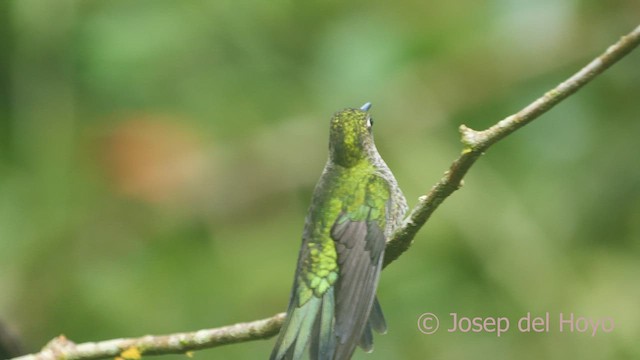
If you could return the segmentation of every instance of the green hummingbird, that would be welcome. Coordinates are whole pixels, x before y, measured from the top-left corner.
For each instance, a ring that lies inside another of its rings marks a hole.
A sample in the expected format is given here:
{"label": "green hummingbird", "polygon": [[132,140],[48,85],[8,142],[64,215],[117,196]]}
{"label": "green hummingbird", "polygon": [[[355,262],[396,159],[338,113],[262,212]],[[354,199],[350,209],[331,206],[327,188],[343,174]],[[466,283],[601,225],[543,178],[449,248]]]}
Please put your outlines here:
{"label": "green hummingbird", "polygon": [[386,332],[386,323],[375,294],[381,270],[386,241],[401,223],[407,208],[406,201],[393,175],[375,148],[372,130],[373,120],[369,114],[370,102],[358,109],[350,108],[335,113],[330,122],[329,157],[321,176],[315,188],[306,220],[286,319],[281,329],[270,359],[300,359],[308,345],[311,359],[341,360],[350,358],[358,345],[368,353],[373,349],[373,330],[382,333]]}

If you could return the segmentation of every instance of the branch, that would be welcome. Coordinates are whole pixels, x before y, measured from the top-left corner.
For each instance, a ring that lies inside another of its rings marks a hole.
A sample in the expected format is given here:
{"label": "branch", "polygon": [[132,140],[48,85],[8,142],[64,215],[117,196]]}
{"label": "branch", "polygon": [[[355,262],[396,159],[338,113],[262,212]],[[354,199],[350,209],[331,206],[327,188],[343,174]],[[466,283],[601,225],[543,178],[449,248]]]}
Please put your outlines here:
{"label": "branch", "polygon": [[146,336],[138,338],[115,339],[105,341],[76,344],[61,335],[48,343],[42,351],[38,353],[15,358],[12,360],[51,360],[55,359],[76,360],[103,359],[101,358],[139,359],[143,355],[180,354],[189,353],[190,351],[254,340],[269,338],[277,334],[285,318],[286,313],[280,313],[270,318],[246,323],[240,323],[223,327],[192,332],[157,336]]}
{"label": "branch", "polygon": [[[473,164],[490,146],[537,118],[575,92],[630,52],[640,44],[640,25],[575,74],[518,112],[500,121],[486,130],[476,131],[461,124],[460,129],[464,146],[461,154],[452,164],[449,169],[427,195],[420,197],[418,205],[413,209],[405,223],[395,232],[387,243],[383,267],[385,267],[409,249],[416,234],[442,202],[451,194],[462,186],[462,179]],[[188,333],[182,333],[160,336],[148,336],[137,338],[111,340],[95,343],[75,344],[62,336],[51,341],[41,352],[16,358],[13,360],[94,359],[117,357],[127,359],[138,359],[142,355],[154,355],[176,353],[188,353],[195,350],[242,342],[269,338],[277,334],[286,316],[283,312],[270,318],[218,328]]]}
{"label": "branch", "polygon": [[407,221],[392,237],[386,246],[384,263],[385,267],[396,259],[410,247],[413,239],[418,231],[425,223],[438,206],[450,195],[464,184],[462,179],[472,165],[490,146],[534,120],[574,93],[629,53],[640,44],[640,26],[638,26],[575,74],[518,112],[500,121],[486,130],[478,131],[473,130],[464,125],[459,127],[464,147],[461,154],[452,164],[449,169],[426,196],[420,197],[419,203],[411,212]]}

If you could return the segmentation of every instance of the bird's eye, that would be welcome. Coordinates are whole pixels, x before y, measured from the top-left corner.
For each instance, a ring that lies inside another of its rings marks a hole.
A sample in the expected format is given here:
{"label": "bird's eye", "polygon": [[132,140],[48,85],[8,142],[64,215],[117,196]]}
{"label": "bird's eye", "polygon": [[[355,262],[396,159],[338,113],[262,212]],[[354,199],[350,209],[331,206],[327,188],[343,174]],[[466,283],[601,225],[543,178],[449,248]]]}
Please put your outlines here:
{"label": "bird's eye", "polygon": [[368,117],[367,120],[367,128],[371,128],[372,127],[374,122],[373,119],[374,118]]}

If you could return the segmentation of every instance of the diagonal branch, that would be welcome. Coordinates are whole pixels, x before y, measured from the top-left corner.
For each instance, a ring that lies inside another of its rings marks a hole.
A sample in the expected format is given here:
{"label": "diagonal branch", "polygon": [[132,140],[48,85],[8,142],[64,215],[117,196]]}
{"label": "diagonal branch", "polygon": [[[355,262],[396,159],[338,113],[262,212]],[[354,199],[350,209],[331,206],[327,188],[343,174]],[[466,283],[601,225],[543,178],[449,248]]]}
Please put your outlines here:
{"label": "diagonal branch", "polygon": [[482,154],[492,145],[537,118],[574,93],[629,53],[640,44],[640,25],[630,33],[622,37],[619,41],[572,76],[518,112],[500,121],[486,130],[478,131],[473,130],[464,125],[459,126],[464,147],[461,154],[452,164],[449,169],[427,195],[420,198],[419,203],[412,211],[406,223],[395,233],[387,244],[385,252],[384,266],[390,264],[409,248],[415,235],[441,203],[450,195],[462,186],[462,180],[469,169]]}
{"label": "diagonal branch", "polygon": [[[640,44],[640,25],[575,74],[518,112],[500,121],[486,130],[476,131],[461,124],[460,130],[464,147],[461,154],[452,164],[449,169],[427,195],[420,197],[418,205],[413,209],[404,225],[395,232],[387,244],[384,262],[385,267],[409,249],[416,234],[442,202],[462,185],[463,177],[479,157],[492,145],[537,118],[575,92],[633,50]],[[141,355],[154,355],[176,353],[186,353],[195,350],[236,343],[270,338],[278,333],[285,317],[283,312],[270,318],[212,329],[160,336],[147,336],[139,338],[117,339],[93,343],[75,344],[61,336],[51,341],[41,352],[16,358],[12,360],[94,359],[114,357],[122,359],[139,359]]]}

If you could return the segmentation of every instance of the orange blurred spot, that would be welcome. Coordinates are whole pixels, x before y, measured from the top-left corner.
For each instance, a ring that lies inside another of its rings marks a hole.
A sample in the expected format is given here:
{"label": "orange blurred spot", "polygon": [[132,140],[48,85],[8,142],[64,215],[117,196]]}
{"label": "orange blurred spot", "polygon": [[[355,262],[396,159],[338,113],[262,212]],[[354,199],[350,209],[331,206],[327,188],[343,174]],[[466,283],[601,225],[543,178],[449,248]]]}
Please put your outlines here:
{"label": "orange blurred spot", "polygon": [[200,140],[192,130],[172,119],[144,115],[131,118],[118,125],[107,138],[104,150],[107,170],[111,180],[119,192],[128,196],[151,202],[163,202],[182,198],[190,193],[193,185],[203,179],[206,156]]}

